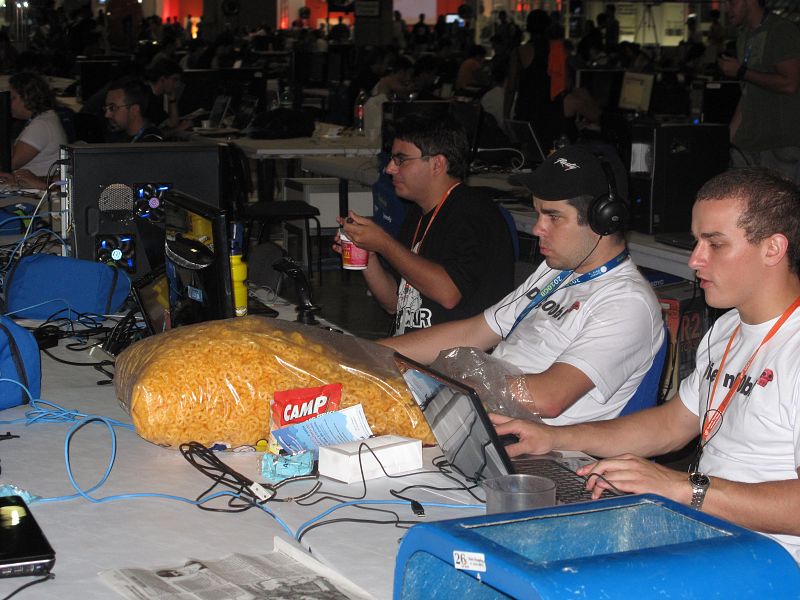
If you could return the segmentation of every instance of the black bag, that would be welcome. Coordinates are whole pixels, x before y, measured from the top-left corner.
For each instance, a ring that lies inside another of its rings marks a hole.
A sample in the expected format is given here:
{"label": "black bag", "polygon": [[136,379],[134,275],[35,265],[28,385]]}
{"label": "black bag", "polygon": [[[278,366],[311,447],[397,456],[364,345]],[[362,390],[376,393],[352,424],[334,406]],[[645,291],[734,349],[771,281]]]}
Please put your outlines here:
{"label": "black bag", "polygon": [[311,137],[315,128],[314,118],[306,111],[283,108],[278,108],[267,112],[257,115],[251,123],[249,136],[254,139],[282,139],[306,137]]}

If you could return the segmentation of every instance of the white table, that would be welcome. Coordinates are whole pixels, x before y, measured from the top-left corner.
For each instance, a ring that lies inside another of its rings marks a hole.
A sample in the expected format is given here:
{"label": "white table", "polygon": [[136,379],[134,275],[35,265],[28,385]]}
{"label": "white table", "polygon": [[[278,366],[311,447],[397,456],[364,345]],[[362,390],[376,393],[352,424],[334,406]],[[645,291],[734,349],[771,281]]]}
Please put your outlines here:
{"label": "white table", "polygon": [[[55,579],[32,588],[19,597],[51,600],[105,600],[116,597],[96,576],[102,570],[127,567],[152,567],[178,565],[186,558],[218,558],[234,552],[253,554],[270,551],[274,535],[292,539],[272,518],[256,508],[236,515],[203,511],[191,505],[163,499],[131,499],[95,504],[81,498],[69,501],[32,504],[32,511],[56,551]],[[309,532],[302,540],[304,548],[379,599],[391,597],[394,559],[403,530],[387,525],[342,523],[324,526]],[[109,481],[91,495],[98,498],[115,494],[157,492],[194,498],[208,487],[211,482],[188,464],[177,451],[156,446],[125,430],[117,431],[117,457]],[[1,442],[3,483],[13,483],[35,495],[50,497],[74,493],[65,472],[64,443],[69,424],[0,425],[2,432],[9,431],[22,437]],[[42,396],[67,408],[131,422],[117,402],[112,386],[95,385],[101,377],[91,368],[67,367],[44,357]],[[103,425],[87,425],[71,440],[72,468],[79,483],[87,489],[97,482],[106,468],[111,446],[110,435]],[[405,480],[376,480],[368,482],[368,499],[390,499],[389,489],[426,481],[446,488],[449,482],[438,475],[419,474]],[[269,505],[293,530],[331,506],[329,502],[306,508],[289,503],[273,503]],[[225,453],[220,457],[236,470],[258,480],[260,455]],[[418,500],[463,504],[473,502],[464,492],[414,492],[408,493]],[[428,509],[426,520],[462,517],[483,512],[474,509]],[[360,485],[345,486],[323,478],[325,490],[359,496]],[[31,578],[0,579],[0,596],[4,597]],[[355,507],[334,512],[333,517],[382,518]],[[16,407],[0,413],[1,420],[20,418],[28,407]],[[297,495],[309,488],[307,483],[295,483],[286,488],[287,495]],[[93,359],[58,348],[58,355],[74,361]],[[408,505],[391,507],[405,519],[414,519]],[[426,460],[439,454],[437,449],[426,449]]]}

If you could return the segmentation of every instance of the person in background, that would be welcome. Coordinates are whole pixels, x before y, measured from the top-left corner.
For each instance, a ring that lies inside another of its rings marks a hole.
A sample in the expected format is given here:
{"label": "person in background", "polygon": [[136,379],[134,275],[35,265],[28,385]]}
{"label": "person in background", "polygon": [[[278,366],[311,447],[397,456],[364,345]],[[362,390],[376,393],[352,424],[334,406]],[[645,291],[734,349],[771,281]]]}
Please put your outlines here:
{"label": "person in background", "polygon": [[107,92],[104,110],[105,116],[112,130],[122,132],[128,136],[131,143],[154,142],[163,141],[163,136],[160,130],[151,122],[146,117],[148,103],[150,99],[149,89],[146,83],[136,78],[124,78],[111,83]]}
{"label": "person in background", "polygon": [[765,9],[763,0],[729,0],[728,5],[728,16],[732,24],[740,28],[737,44],[737,58],[721,55],[717,64],[728,79],[734,77],[742,82],[742,95],[730,124],[730,137],[733,146],[731,156],[734,165],[760,165],[778,170],[800,185],[800,31],[796,24]]}
{"label": "person in background", "polygon": [[604,42],[606,52],[610,54],[616,52],[620,36],[620,24],[616,17],[616,8],[614,4],[607,4],[605,8],[605,13],[606,17],[605,21]]}
{"label": "person in background", "polygon": [[148,121],[160,127],[165,134],[175,131],[182,131],[188,129],[191,125],[191,121],[179,119],[178,102],[182,87],[180,81],[183,70],[177,62],[167,59],[163,59],[150,66],[145,72],[145,79],[150,89],[150,98],[147,103],[145,116]]}
{"label": "person in background", "polygon": [[[396,240],[378,224],[351,211],[349,218],[340,221],[346,234],[357,246],[370,252],[368,267],[363,272],[371,293],[384,309],[395,316],[395,334],[475,315],[507,293],[513,285],[514,255],[513,242],[508,224],[493,200],[493,191],[483,188],[472,188],[464,184],[469,160],[469,143],[465,129],[454,117],[413,115],[398,121],[390,160],[385,170],[391,177],[397,196],[412,203]],[[341,252],[338,242],[333,250]]]}
{"label": "person in background", "polygon": [[54,95],[47,82],[42,76],[29,72],[23,72],[12,76],[9,80],[11,107],[11,117],[28,122],[13,144],[11,156],[11,165],[12,173],[0,173],[0,177],[6,181],[15,180],[22,187],[43,187],[47,184],[45,180],[51,167],[59,158],[60,146],[67,143],[67,136],[56,112]]}
{"label": "person in background", "polygon": [[[515,183],[525,185],[533,194],[533,205],[539,216],[533,229],[545,260],[521,286],[474,317],[442,324],[380,342],[421,363],[431,364],[441,351],[458,347],[492,351],[491,359],[505,362],[523,372],[509,381],[513,399],[528,408],[527,414],[539,416],[552,424],[561,425],[616,417],[637,390],[665,339],[660,307],[652,288],[629,259],[624,237],[626,187],[625,170],[620,160],[609,154],[601,158],[586,146],[570,145],[554,153],[531,174],[517,176]],[[605,202],[612,195],[617,199],[613,207]],[[463,373],[450,373],[458,379]]]}
{"label": "person in background", "polygon": [[393,60],[372,90],[364,108],[364,126],[368,137],[376,137],[380,135],[383,117],[383,103],[389,101],[402,98],[412,91],[412,87],[414,71],[412,62],[407,57],[398,55]]}
{"label": "person in background", "polygon": [[[699,190],[692,214],[692,231],[698,242],[689,259],[709,306],[733,309],[720,316],[698,346],[695,370],[683,380],[677,394],[664,404],[614,420],[559,428],[492,415],[499,435],[515,434],[520,441],[507,447],[509,455],[544,454],[551,450],[579,450],[604,459],[578,469],[596,498],[609,487],[633,494],[654,493],[776,538],[800,563],[800,430],[798,384],[800,380],[800,277],[800,188],[778,174],[764,168],[752,167],[730,170],[710,180]],[[687,474],[646,459],[680,449],[699,435],[697,455]]]}
{"label": "person in background", "polygon": [[486,49],[480,45],[472,45],[468,48],[466,57],[459,67],[455,83],[455,90],[465,91],[476,90],[485,87],[489,82],[488,74],[484,68],[486,53]]}

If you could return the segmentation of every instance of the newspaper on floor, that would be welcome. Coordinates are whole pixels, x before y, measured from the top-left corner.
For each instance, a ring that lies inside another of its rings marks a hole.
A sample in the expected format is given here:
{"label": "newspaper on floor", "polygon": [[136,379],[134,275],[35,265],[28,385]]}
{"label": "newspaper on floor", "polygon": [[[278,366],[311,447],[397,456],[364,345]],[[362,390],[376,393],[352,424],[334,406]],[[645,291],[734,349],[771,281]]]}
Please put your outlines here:
{"label": "newspaper on floor", "polygon": [[233,554],[218,560],[201,560],[191,559],[179,566],[151,569],[132,568],[107,571],[100,573],[101,580],[120,595],[131,600],[346,600],[367,600],[373,598],[368,593],[300,549],[276,537],[272,553],[256,556]]}

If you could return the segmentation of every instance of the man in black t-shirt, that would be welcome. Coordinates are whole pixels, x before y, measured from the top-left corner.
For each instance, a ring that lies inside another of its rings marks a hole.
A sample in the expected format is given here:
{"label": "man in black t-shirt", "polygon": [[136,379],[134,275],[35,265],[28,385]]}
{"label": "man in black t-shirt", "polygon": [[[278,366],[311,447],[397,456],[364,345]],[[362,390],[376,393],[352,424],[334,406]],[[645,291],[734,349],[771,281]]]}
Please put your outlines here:
{"label": "man in black t-shirt", "polygon": [[137,78],[124,78],[111,83],[106,94],[106,103],[103,108],[105,116],[112,131],[119,132],[129,137],[130,143],[151,142],[163,141],[162,132],[145,117],[149,100],[149,88],[145,82]]}
{"label": "man in black t-shirt", "polygon": [[[349,219],[339,219],[348,237],[358,246],[370,252],[369,265],[363,273],[372,294],[387,311],[396,315],[395,334],[475,315],[505,295],[513,286],[514,253],[510,227],[493,201],[491,190],[471,188],[462,183],[468,166],[469,144],[464,128],[451,116],[431,118],[414,114],[398,122],[390,160],[386,168],[398,196],[413,203],[396,240],[371,220],[350,212]],[[341,250],[337,242],[333,249]]]}

